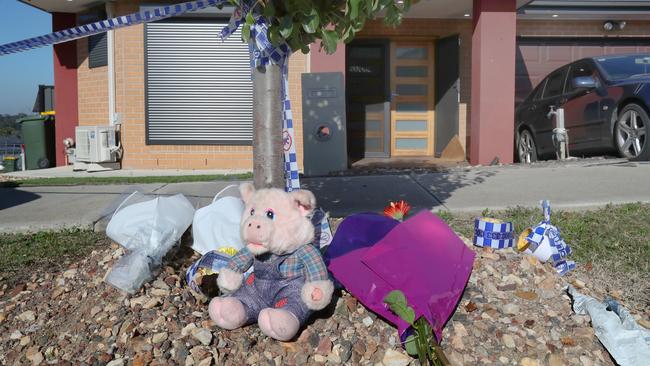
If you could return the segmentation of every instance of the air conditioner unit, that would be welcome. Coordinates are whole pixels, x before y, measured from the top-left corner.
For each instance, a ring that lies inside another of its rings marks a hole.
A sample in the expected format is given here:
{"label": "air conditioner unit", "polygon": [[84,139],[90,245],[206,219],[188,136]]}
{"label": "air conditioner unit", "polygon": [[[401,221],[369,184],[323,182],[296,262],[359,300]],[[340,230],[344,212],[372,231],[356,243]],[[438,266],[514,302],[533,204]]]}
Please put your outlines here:
{"label": "air conditioner unit", "polygon": [[75,132],[76,142],[75,157],[75,161],[79,162],[94,163],[105,163],[117,161],[117,153],[118,147],[116,146],[115,129],[113,126],[77,126]]}

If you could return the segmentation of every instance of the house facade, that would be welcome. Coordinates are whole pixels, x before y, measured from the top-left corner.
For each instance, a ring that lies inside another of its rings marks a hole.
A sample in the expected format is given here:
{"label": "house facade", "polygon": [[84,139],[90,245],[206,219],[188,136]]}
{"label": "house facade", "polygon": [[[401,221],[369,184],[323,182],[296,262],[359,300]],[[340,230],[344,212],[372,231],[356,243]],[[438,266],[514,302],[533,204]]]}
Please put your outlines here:
{"label": "house facade", "polygon": [[[301,74],[339,71],[344,76],[346,93],[345,107],[348,160],[411,156],[466,160],[473,164],[510,163],[514,154],[514,108],[550,71],[573,60],[600,54],[650,52],[650,4],[645,1],[592,1],[440,0],[416,2],[399,28],[386,27],[380,20],[371,21],[351,44],[340,44],[334,55],[325,55],[313,44],[309,54],[294,53],[289,60],[289,82],[299,163],[303,168],[303,147]],[[215,9],[182,17],[117,29],[102,37],[96,36],[54,46],[55,84],[57,107],[57,154],[63,155],[62,138],[74,136],[74,126],[118,124],[123,152],[122,167],[129,169],[252,169],[252,86],[249,76],[247,48],[236,35],[222,43],[217,34],[227,21],[228,12]],[[133,13],[162,3],[117,0],[112,2],[29,0],[22,1],[52,13],[54,31],[100,19]]]}

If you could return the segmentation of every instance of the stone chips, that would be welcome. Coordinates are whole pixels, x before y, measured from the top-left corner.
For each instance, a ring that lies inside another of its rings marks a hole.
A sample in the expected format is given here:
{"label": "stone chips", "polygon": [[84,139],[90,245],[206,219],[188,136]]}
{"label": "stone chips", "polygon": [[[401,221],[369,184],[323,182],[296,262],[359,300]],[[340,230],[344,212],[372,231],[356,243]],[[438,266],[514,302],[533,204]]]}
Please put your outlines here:
{"label": "stone chips", "polygon": [[[368,311],[352,297],[346,293],[316,317],[294,342],[281,343],[265,337],[255,325],[233,331],[222,331],[215,328],[208,317],[206,299],[192,293],[181,281],[180,275],[195,258],[176,258],[170,261],[175,267],[167,266],[135,296],[124,295],[103,282],[103,277],[123,251],[116,246],[103,250],[93,251],[87,258],[58,273],[37,271],[29,282],[10,287],[0,284],[0,364],[12,365],[33,364],[90,365],[211,365],[215,364],[300,365],[306,364],[415,365],[419,363],[402,352],[395,329]],[[511,250],[491,251],[472,247],[479,253],[468,286],[453,317],[445,327],[442,346],[452,365],[612,365],[610,358],[595,337],[587,317],[574,315],[563,289],[566,279],[588,291],[588,285],[571,277],[561,279],[550,265],[541,265],[536,259],[525,257]]]}

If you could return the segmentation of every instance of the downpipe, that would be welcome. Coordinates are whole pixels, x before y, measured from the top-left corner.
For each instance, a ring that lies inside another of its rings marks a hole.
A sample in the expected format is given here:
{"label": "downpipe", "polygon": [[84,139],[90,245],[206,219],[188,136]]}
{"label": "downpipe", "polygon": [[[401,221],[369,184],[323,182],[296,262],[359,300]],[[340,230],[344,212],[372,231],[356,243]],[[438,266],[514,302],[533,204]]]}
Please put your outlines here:
{"label": "downpipe", "polygon": [[[108,91],[108,99],[109,125],[115,125],[117,121],[116,115],[115,96],[115,75],[114,66],[115,62],[114,55],[115,39],[114,30],[109,30],[107,33],[107,69]],[[114,17],[114,2],[107,2],[105,5],[105,9],[107,16],[109,19]]]}
{"label": "downpipe", "polygon": [[[115,30],[109,30],[107,33],[107,53],[108,93],[108,99],[109,125],[116,127],[116,135],[115,140],[118,142],[116,146],[111,147],[111,153],[115,153],[117,161],[121,161],[123,150],[121,144],[121,122],[119,114],[116,112],[115,61]],[[105,4],[105,9],[108,19],[115,17],[115,3],[111,1]]]}

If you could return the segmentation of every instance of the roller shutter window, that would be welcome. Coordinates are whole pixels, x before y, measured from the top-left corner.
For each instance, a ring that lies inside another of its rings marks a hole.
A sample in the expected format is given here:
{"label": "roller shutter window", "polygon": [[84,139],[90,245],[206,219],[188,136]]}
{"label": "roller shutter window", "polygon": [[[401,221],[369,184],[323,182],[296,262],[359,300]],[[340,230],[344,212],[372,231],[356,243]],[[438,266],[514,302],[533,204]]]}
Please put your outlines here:
{"label": "roller shutter window", "polygon": [[248,48],[242,41],[239,31],[222,42],[219,35],[222,28],[227,24],[227,20],[202,19],[198,20],[176,19],[145,24],[145,72],[147,144],[239,145],[252,145],[253,95]]}
{"label": "roller shutter window", "polygon": [[88,37],[88,67],[91,68],[107,66],[108,62],[107,45],[107,33],[100,33]]}

